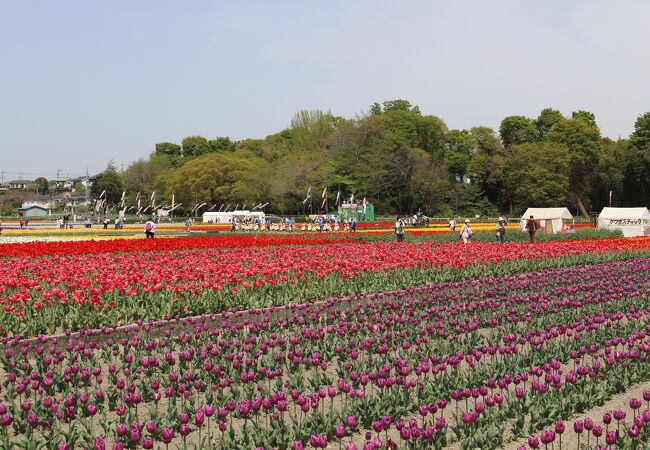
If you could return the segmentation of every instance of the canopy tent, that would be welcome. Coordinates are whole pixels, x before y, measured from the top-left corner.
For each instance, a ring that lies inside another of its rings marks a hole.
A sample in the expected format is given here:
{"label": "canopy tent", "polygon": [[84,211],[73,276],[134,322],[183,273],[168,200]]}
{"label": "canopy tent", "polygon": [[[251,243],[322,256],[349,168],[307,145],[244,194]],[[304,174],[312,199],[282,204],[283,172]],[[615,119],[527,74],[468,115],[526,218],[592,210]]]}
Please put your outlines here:
{"label": "canopy tent", "polygon": [[621,230],[625,237],[641,236],[650,233],[650,211],[645,207],[622,208],[616,207],[604,207],[598,218],[598,228],[617,230]]}
{"label": "canopy tent", "polygon": [[255,220],[259,219],[261,223],[265,223],[265,212],[244,210],[236,210],[229,212],[205,212],[202,217],[203,224],[231,224],[234,217],[240,223],[246,220]]}
{"label": "canopy tent", "polygon": [[524,231],[530,216],[533,216],[535,220],[539,221],[540,231],[548,233],[561,233],[564,226],[564,221],[569,220],[573,221],[573,216],[567,208],[558,207],[560,208],[528,208],[521,218],[520,225],[522,231]]}

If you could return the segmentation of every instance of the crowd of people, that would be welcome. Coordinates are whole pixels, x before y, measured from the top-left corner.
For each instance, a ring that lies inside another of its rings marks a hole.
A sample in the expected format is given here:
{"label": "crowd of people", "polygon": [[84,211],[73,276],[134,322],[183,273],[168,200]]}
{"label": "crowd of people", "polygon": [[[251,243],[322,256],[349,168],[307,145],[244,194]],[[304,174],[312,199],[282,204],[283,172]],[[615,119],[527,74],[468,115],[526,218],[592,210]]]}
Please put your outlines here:
{"label": "crowd of people", "polygon": [[[472,236],[475,234],[471,228],[471,219],[466,219],[459,231],[458,240],[462,240],[463,244],[467,244],[471,242]],[[499,217],[495,225],[495,229],[496,243],[505,244],[506,227],[508,223],[504,217]],[[526,222],[525,229],[529,235],[530,242],[534,242],[536,233],[540,228],[539,222],[531,215]],[[399,216],[397,216],[394,228],[397,242],[404,242],[404,232],[406,225],[405,221]],[[448,223],[450,234],[456,234],[457,222],[455,218],[451,218]]]}
{"label": "crowd of people", "polygon": [[[310,218],[309,222],[297,224],[294,218],[281,218],[276,223],[270,219],[250,218],[242,220],[235,217],[230,222],[230,231],[268,231],[291,232],[297,231],[318,232],[341,231],[356,232],[357,222],[355,218],[339,218],[335,216],[317,216]],[[404,218],[397,216],[394,226],[395,237],[397,242],[403,242],[407,226],[417,226],[421,224],[428,224],[428,218],[415,216]],[[471,243],[474,232],[471,227],[471,219],[465,219],[458,233],[458,240],[466,244]],[[505,244],[506,240],[505,236],[508,223],[504,217],[498,217],[495,226],[496,243]],[[524,229],[529,235],[530,242],[534,242],[536,234],[540,228],[540,223],[531,215],[524,225]],[[155,225],[160,219],[151,215],[144,224],[144,232],[147,239],[153,239],[155,235]],[[57,228],[62,229],[73,228],[69,221],[69,216],[64,216],[56,220]],[[458,224],[455,218],[451,218],[448,223],[449,232],[455,235]],[[118,230],[124,227],[125,221],[123,217],[116,217],[114,221],[114,228]],[[97,221],[106,231],[112,220],[106,216],[103,220],[99,219]],[[195,220],[188,216],[185,222],[186,231],[191,232]],[[92,224],[89,218],[85,218],[84,228],[91,228]],[[20,220],[21,229],[28,224],[28,219]]]}
{"label": "crowd of people", "polygon": [[274,222],[270,219],[261,220],[260,218],[252,218],[240,220],[236,217],[230,220],[230,232],[243,231],[278,231],[283,232],[306,231],[320,232],[333,231],[342,231],[340,230],[355,232],[357,225],[357,221],[353,218],[349,220],[332,217],[317,216],[305,223],[297,224],[294,218],[280,218],[279,222]]}

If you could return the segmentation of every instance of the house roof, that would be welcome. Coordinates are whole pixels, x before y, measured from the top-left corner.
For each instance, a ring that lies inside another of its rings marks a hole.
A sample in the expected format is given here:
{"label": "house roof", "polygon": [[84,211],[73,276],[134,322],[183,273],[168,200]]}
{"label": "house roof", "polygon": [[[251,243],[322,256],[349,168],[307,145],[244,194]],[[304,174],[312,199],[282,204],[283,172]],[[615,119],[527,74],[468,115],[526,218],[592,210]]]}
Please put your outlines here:
{"label": "house roof", "polygon": [[29,205],[31,206],[22,207],[18,210],[22,211],[26,211],[32,209],[40,209],[44,211],[48,211],[48,209],[44,207],[37,205]]}
{"label": "house roof", "polygon": [[557,207],[559,208],[528,208],[524,214],[522,215],[522,219],[528,219],[532,215],[536,219],[544,220],[561,219],[573,219],[573,216],[567,208]]}
{"label": "house roof", "polygon": [[30,184],[34,181],[28,180],[11,180],[13,181],[9,181],[8,184]]}

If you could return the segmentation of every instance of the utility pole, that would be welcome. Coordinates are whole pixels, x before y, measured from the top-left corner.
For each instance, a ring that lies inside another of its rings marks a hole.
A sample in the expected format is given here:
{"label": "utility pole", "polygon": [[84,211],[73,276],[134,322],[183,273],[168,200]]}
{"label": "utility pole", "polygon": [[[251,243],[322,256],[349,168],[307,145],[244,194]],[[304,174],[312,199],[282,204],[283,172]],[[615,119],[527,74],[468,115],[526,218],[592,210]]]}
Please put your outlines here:
{"label": "utility pole", "polygon": [[60,179],[60,175],[61,169],[57,169],[57,180]]}

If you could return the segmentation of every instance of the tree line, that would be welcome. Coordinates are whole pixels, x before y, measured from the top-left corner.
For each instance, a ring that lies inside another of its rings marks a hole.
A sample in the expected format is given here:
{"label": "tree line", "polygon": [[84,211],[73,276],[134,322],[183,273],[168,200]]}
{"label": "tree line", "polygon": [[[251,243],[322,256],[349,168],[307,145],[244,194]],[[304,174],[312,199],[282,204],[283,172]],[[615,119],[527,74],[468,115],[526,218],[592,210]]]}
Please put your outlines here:
{"label": "tree line", "polygon": [[639,116],[630,138],[614,140],[602,136],[593,113],[578,110],[568,117],[556,110],[547,107],[535,118],[516,115],[505,117],[497,130],[482,126],[461,130],[448,128],[443,119],[432,115],[423,115],[418,107],[404,99],[372,104],[365,116],[348,119],[321,111],[300,111],[293,118],[288,128],[264,138],[234,141],[227,137],[207,138],[200,136],[185,137],[180,144],[168,142],[157,143],[150,156],[133,162],[121,174],[112,166],[99,176],[91,190],[95,199],[105,189],[108,201],[117,203],[125,189],[131,205],[138,191],[145,199],[155,190],[157,198],[171,199],[172,194],[186,209],[198,204],[243,206],[269,202],[269,210],[279,214],[298,214],[308,212],[304,197],[311,186],[315,195],[314,211],[321,207],[321,191],[327,188],[330,210],[337,192],[344,197],[367,198],[379,213],[413,213],[419,210],[430,216],[519,214],[527,207],[568,206],[574,213],[584,215],[608,205],[611,190],[615,206],[644,206],[650,204],[650,112]]}

